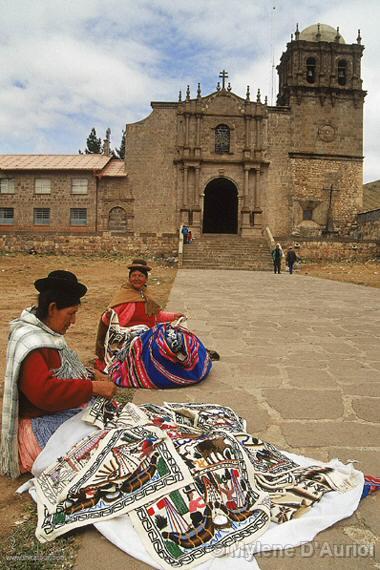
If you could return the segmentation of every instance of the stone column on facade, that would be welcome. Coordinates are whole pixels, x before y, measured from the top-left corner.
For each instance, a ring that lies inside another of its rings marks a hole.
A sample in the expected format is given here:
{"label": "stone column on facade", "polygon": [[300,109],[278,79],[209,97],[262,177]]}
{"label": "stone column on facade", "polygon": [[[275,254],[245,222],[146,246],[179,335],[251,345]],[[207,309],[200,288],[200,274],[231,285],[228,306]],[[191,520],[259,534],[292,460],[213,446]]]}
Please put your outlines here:
{"label": "stone column on facade", "polygon": [[201,156],[200,136],[201,134],[201,122],[202,118],[201,114],[197,114],[196,117],[196,137],[195,152],[194,156],[199,159]]}
{"label": "stone column on facade", "polygon": [[244,166],[244,182],[243,201],[243,209],[248,207],[249,186],[249,170],[250,170],[248,166]]}
{"label": "stone column on facade", "polygon": [[255,117],[256,123],[256,147],[255,151],[260,152],[261,152],[262,148],[262,122],[261,117]]}
{"label": "stone column on facade", "polygon": [[254,229],[261,229],[262,225],[262,219],[261,198],[261,169],[257,168],[255,172],[255,182],[254,203],[254,207],[253,211],[254,217]]}
{"label": "stone column on facade", "polygon": [[250,166],[244,166],[244,179],[243,194],[242,199],[239,205],[241,206],[241,235],[244,236],[250,235],[250,210],[248,206],[249,184],[249,174]]}
{"label": "stone column on facade", "polygon": [[188,206],[188,166],[185,165],[183,169],[183,202],[184,208],[187,208]]}
{"label": "stone column on facade", "polygon": [[245,158],[249,159],[251,154],[250,141],[250,139],[251,117],[246,115],[245,118],[245,145],[243,153]]}
{"label": "stone column on facade", "polygon": [[195,176],[194,199],[194,204],[192,212],[193,214],[192,229],[194,237],[199,237],[201,232],[201,218],[200,195],[200,165],[195,165]]}
{"label": "stone column on facade", "polygon": [[190,115],[187,113],[185,113],[185,142],[183,152],[185,157],[188,157],[190,152],[189,145],[190,122]]}

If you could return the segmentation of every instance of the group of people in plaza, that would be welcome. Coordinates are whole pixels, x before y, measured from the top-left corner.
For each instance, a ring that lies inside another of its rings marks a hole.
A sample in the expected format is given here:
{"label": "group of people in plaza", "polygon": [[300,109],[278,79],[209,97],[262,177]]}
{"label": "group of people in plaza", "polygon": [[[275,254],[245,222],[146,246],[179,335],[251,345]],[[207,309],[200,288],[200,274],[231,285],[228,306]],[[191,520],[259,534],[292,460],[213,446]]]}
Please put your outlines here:
{"label": "group of people in plaza", "polygon": [[286,255],[284,253],[280,243],[277,243],[275,247],[272,251],[272,255],[274,271],[275,274],[281,274],[282,260],[285,256],[285,258],[286,265],[290,274],[292,274],[296,263],[300,262],[300,258],[295,251],[292,246],[289,246]]}
{"label": "group of people in plaza", "polygon": [[[183,313],[163,311],[151,295],[147,285],[148,273],[151,269],[143,259],[136,259],[128,266],[129,272],[128,280],[113,297],[106,311],[101,315],[96,343],[97,358],[95,368],[87,368],[66,342],[64,337],[70,326],[75,323],[81,300],[87,292],[87,287],[79,282],[75,274],[65,270],[51,271],[47,277],[36,280],[34,285],[38,292],[37,305],[23,310],[20,317],[11,321],[4,389],[0,468],[1,473],[16,477],[22,472],[30,471],[33,463],[52,435],[64,422],[82,410],[94,396],[102,396],[111,400],[115,394],[117,382],[108,372],[104,358],[107,333],[111,326],[111,318],[116,316],[119,341],[123,341],[121,331],[129,331],[139,327],[141,335],[134,339],[141,342],[133,354],[133,363],[122,342],[119,347],[124,359],[128,359],[130,367],[117,369],[127,376],[119,385],[151,388],[184,386],[202,381],[211,370],[211,358],[208,351],[197,337],[179,324],[175,326],[169,323],[183,319]],[[139,384],[129,383],[129,374],[137,369],[140,375],[130,374]]]}

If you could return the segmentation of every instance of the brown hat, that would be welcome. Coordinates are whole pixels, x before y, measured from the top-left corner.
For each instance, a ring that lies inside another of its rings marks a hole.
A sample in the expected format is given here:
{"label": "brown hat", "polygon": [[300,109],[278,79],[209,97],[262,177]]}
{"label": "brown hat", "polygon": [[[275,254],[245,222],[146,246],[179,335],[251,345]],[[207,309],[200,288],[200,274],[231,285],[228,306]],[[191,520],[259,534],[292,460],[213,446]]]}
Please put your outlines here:
{"label": "brown hat", "polygon": [[79,299],[85,295],[87,291],[87,287],[79,282],[75,274],[71,272],[63,270],[56,270],[49,273],[47,277],[36,280],[34,283],[35,288],[40,292],[48,290],[58,290],[73,296]]}
{"label": "brown hat", "polygon": [[138,270],[144,272],[152,271],[151,270],[152,268],[148,266],[146,261],[143,259],[133,259],[132,264],[128,266],[129,271],[130,270]]}

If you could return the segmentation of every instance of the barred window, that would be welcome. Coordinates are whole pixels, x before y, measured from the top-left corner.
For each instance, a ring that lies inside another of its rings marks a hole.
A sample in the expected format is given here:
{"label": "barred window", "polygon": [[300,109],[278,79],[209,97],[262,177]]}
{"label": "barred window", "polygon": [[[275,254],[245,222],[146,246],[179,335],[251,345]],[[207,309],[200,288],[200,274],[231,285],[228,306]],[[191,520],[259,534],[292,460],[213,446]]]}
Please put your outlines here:
{"label": "barred window", "polygon": [[0,208],[0,225],[12,225],[14,222],[14,208]]}
{"label": "barred window", "polygon": [[347,61],[345,60],[339,60],[338,63],[338,84],[344,86],[342,85],[346,85],[347,81]]}
{"label": "barred window", "polygon": [[50,179],[45,178],[41,178],[39,179],[35,179],[35,194],[50,194],[51,190],[51,183]]}
{"label": "barred window", "polygon": [[230,152],[230,130],[228,126],[224,124],[216,126],[215,133],[215,153],[226,153]]}
{"label": "barred window", "polygon": [[34,224],[37,225],[49,225],[50,223],[50,208],[34,208]]}
{"label": "barred window", "polygon": [[306,62],[306,79],[308,83],[315,83],[316,79],[316,59],[313,57],[309,57]]}
{"label": "barred window", "polygon": [[71,208],[70,211],[70,224],[74,226],[88,225],[87,224],[87,209],[85,208]]}
{"label": "barred window", "polygon": [[86,178],[73,178],[72,181],[72,194],[87,194],[88,192],[88,179]]}
{"label": "barred window", "polygon": [[15,180],[12,178],[4,178],[0,179],[0,193],[3,194],[13,194],[15,191]]}

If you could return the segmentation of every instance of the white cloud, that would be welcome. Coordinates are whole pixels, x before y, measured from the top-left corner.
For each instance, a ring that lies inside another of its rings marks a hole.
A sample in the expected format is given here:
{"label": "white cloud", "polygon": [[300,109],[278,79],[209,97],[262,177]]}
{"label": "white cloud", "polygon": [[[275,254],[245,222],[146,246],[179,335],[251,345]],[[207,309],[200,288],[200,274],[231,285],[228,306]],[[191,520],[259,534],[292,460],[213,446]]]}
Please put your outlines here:
{"label": "white cloud", "polygon": [[234,92],[244,96],[247,84],[252,85],[251,93],[254,97],[258,88],[271,99],[272,55],[276,66],[298,21],[301,29],[317,21],[337,26],[348,43],[355,42],[359,26],[366,47],[363,60],[364,88],[368,90],[365,107],[365,171],[367,180],[380,178],[377,156],[378,109],[380,102],[376,87],[379,43],[376,27],[380,11],[378,0],[348,0],[340,7],[327,0],[302,0],[296,4],[293,0],[206,0],[138,0],[33,0],[0,0],[0,12],[2,16],[2,33],[0,39],[0,152],[74,152],[84,145],[89,131],[94,125],[101,137],[107,126],[112,128],[114,144],[119,145],[119,137],[125,122],[137,121],[150,113],[150,100],[176,100],[179,88],[184,90],[188,82],[194,95],[198,80],[202,83],[202,94],[214,91],[220,69],[227,68]]}

